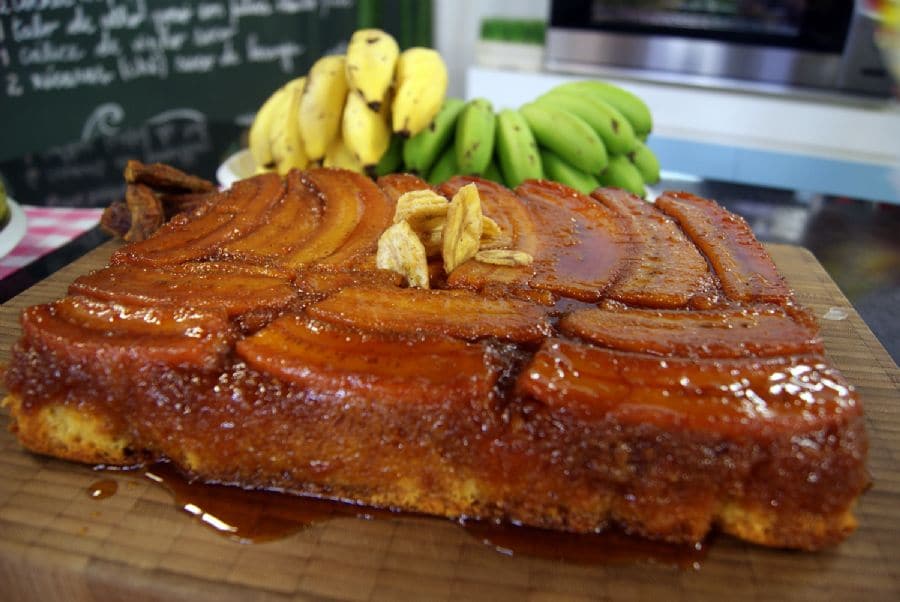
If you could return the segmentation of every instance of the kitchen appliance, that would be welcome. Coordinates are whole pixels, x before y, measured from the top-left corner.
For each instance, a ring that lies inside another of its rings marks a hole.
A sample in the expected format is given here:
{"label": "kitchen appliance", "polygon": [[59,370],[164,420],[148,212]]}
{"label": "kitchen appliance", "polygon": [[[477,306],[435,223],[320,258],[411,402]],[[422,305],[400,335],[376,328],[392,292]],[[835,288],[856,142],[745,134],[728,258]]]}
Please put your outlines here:
{"label": "kitchen appliance", "polygon": [[701,85],[747,87],[771,91],[814,90],[885,97],[891,95],[892,80],[873,38],[878,24],[873,1],[824,0],[551,0],[550,26],[547,37],[546,64],[549,70],[585,73],[609,73],[649,79]]}

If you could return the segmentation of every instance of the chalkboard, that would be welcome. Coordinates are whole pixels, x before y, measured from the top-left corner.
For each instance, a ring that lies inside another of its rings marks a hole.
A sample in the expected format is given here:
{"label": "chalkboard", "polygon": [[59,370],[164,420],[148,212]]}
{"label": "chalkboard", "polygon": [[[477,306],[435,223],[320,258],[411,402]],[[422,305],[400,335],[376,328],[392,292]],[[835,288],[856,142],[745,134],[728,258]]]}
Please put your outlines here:
{"label": "chalkboard", "polygon": [[380,26],[395,34],[403,46],[429,44],[431,33],[431,0],[200,0],[193,2],[162,0],[0,0],[0,160],[74,141],[85,141],[149,122],[160,124],[170,120],[230,120],[252,113],[276,86],[307,71],[312,62],[323,54],[342,51],[352,31],[361,26]]}

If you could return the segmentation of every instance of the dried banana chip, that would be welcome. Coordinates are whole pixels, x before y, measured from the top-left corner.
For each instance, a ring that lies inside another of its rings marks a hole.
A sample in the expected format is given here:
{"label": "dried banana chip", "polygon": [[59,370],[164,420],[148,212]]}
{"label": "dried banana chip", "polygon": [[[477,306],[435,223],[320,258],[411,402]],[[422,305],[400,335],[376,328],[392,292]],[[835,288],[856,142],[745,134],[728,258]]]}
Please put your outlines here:
{"label": "dried banana chip", "polygon": [[483,218],[479,193],[475,184],[469,184],[459,189],[451,201],[447,210],[446,221],[443,232],[442,251],[445,272],[449,274],[458,266],[475,256],[479,248],[483,225]]}
{"label": "dried banana chip", "polygon": [[499,226],[494,220],[484,214],[482,217],[482,240],[496,238],[502,236],[502,231]]}
{"label": "dried banana chip", "polygon": [[475,254],[475,259],[481,262],[491,264],[509,266],[517,266],[530,265],[533,261],[533,257],[528,253],[521,251],[506,249],[494,249],[492,250],[484,250],[480,251]]}
{"label": "dried banana chip", "polygon": [[400,196],[397,202],[393,222],[409,221],[411,225],[417,222],[427,220],[431,218],[443,218],[447,212],[449,201],[444,197],[429,189],[425,189],[407,192]]}
{"label": "dried banana chip", "polygon": [[493,249],[502,248],[510,246],[511,242],[510,238],[505,235],[498,224],[493,220],[487,216],[483,216],[482,223],[482,235],[480,241],[480,249]]}
{"label": "dried banana chip", "polygon": [[425,249],[426,255],[428,257],[433,257],[442,254],[443,227],[419,234],[420,239]]}
{"label": "dried banana chip", "polygon": [[429,285],[428,267],[425,248],[414,231],[406,221],[402,221],[388,228],[379,238],[376,259],[377,268],[393,271],[402,275],[406,278],[409,286],[428,289]]}
{"label": "dried banana chip", "polygon": [[442,231],[446,222],[446,216],[439,216],[437,217],[426,218],[412,222],[408,222],[414,231],[421,236],[422,236],[435,231]]}

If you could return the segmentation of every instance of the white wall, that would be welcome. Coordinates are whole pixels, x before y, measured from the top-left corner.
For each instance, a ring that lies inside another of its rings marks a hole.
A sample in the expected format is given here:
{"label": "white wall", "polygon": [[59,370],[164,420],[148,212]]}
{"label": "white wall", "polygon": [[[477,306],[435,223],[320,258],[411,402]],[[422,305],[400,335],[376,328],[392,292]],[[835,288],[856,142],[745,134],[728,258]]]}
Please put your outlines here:
{"label": "white wall", "polygon": [[475,45],[480,33],[481,21],[484,17],[504,16],[509,17],[546,19],[549,15],[549,0],[434,0],[434,38],[436,47],[447,63],[449,74],[449,82],[448,96],[464,97],[465,91],[466,69],[475,64]]}

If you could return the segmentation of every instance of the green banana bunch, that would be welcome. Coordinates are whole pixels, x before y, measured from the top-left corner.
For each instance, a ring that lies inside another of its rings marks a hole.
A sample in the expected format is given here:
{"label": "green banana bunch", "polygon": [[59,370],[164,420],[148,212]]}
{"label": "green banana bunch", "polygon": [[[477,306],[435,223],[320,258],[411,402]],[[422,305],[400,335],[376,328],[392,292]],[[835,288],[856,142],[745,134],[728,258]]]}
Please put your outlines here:
{"label": "green banana bunch", "polygon": [[448,83],[448,76],[446,66],[439,53],[432,49],[419,47],[413,47],[401,53],[397,62],[396,81],[396,94],[392,104],[392,117],[393,131],[409,137],[413,136],[426,128],[433,120],[440,110],[444,100]]}
{"label": "green banana bunch", "polygon": [[645,195],[645,191],[644,182],[639,171],[625,155],[615,155],[610,158],[607,168],[600,174],[599,181],[604,186],[620,188],[642,197]]}
{"label": "green banana bunch", "polygon": [[486,169],[484,171],[482,175],[483,179],[489,180],[502,185],[506,185],[505,180],[497,162],[497,161],[492,158]]}
{"label": "green banana bunch", "polygon": [[428,174],[430,169],[455,133],[457,119],[465,104],[463,100],[456,98],[447,98],[439,112],[430,125],[417,134],[406,140],[403,146],[403,160],[407,169],[420,174]]}
{"label": "green banana bunch", "polygon": [[443,151],[426,179],[430,185],[438,185],[460,172],[456,161],[456,154],[454,146],[450,145]]}
{"label": "green banana bunch", "polygon": [[644,136],[652,130],[652,115],[646,104],[636,95],[616,85],[606,82],[590,80],[567,83],[556,87],[557,92],[570,91],[576,94],[589,95],[601,99],[621,112],[631,124],[635,134],[639,137]]}
{"label": "green banana bunch", "polygon": [[496,126],[496,120],[492,105],[487,99],[478,98],[468,102],[457,120],[455,134],[455,148],[457,165],[461,173],[468,174],[482,174],[490,163],[493,152]]}
{"label": "green banana bunch", "polygon": [[548,178],[566,185],[585,194],[588,194],[600,186],[598,178],[591,174],[584,172],[573,167],[557,155],[551,151],[543,148],[540,153],[543,166],[546,174]]}
{"label": "green banana bunch", "polygon": [[351,92],[358,94],[373,112],[379,112],[383,105],[387,105],[387,95],[390,89],[399,55],[399,47],[396,41],[390,34],[378,29],[363,29],[355,32],[350,39],[346,55],[346,79]]}
{"label": "green banana bunch", "polygon": [[306,83],[306,77],[300,77],[283,86],[286,91],[286,100],[278,106],[269,127],[269,145],[271,152],[272,161],[278,173],[284,175],[292,169],[304,169],[309,162],[301,136],[299,120],[299,107]]}
{"label": "green banana bunch", "polygon": [[382,176],[396,172],[402,168],[403,164],[403,156],[404,140],[398,135],[392,135],[388,149],[382,156],[374,171],[376,177]]}
{"label": "green banana bunch", "polygon": [[533,103],[524,106],[520,109],[536,139],[540,145],[551,150],[579,170],[594,174],[600,174],[607,165],[608,159],[606,148],[603,142],[591,126],[579,117],[564,110],[541,104]]}
{"label": "green banana bunch", "polygon": [[322,159],[333,140],[338,137],[341,127],[342,116],[348,89],[346,77],[346,58],[342,55],[324,56],[317,61],[310,70],[306,87],[301,99],[299,110],[301,134],[309,161],[318,161]]}
{"label": "green banana bunch", "polygon": [[541,159],[535,138],[524,116],[518,111],[511,109],[506,109],[501,111],[497,117],[496,136],[496,153],[501,171],[507,184],[510,188],[517,186],[526,179],[539,179],[545,177]]}
{"label": "green banana bunch", "polygon": [[354,154],[362,168],[368,170],[373,170],[389,147],[391,138],[391,131],[387,119],[387,104],[378,112],[371,110],[362,95],[352,93],[348,94],[342,117],[342,137],[347,149]]}
{"label": "green banana bunch", "polygon": [[636,148],[627,155],[629,159],[635,166],[646,184],[654,184],[660,181],[660,165],[658,159],[646,145],[638,140]]}
{"label": "green banana bunch", "polygon": [[619,111],[599,97],[587,94],[576,94],[568,89],[555,88],[539,98],[536,102],[558,108],[569,112],[581,118],[593,128],[603,141],[609,154],[623,154],[633,150],[637,142],[631,123]]}

